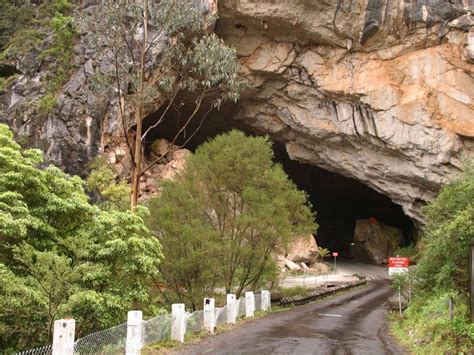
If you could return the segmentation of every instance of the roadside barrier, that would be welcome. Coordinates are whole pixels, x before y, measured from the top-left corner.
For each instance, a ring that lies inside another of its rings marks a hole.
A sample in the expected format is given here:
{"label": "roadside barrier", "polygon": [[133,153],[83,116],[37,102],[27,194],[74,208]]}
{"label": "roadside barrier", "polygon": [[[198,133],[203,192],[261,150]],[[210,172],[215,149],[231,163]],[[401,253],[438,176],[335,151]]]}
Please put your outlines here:
{"label": "roadside barrier", "polygon": [[196,332],[207,331],[212,334],[219,325],[226,324],[235,324],[237,319],[243,317],[248,318],[253,317],[255,311],[269,311],[271,307],[270,291],[263,290],[259,293],[248,292],[237,300],[234,294],[227,294],[225,306],[216,308],[214,298],[205,298],[203,302],[203,310],[198,310],[192,313],[186,312],[184,304],[173,304],[171,308],[171,314],[159,315],[147,320],[142,320],[142,311],[136,310],[128,312],[127,322],[119,325],[87,335],[74,341],[75,319],[63,319],[55,321],[54,328],[53,344],[16,353],[16,355],[101,355],[115,354],[138,355],[143,347],[160,341],[169,340],[184,342],[185,334],[189,332]]}
{"label": "roadside barrier", "polygon": [[347,290],[367,283],[367,279],[363,279],[355,281],[340,284],[325,288],[319,288],[304,295],[291,296],[280,298],[279,305],[283,306],[292,305],[300,305],[316,300],[316,299],[331,295],[343,290]]}

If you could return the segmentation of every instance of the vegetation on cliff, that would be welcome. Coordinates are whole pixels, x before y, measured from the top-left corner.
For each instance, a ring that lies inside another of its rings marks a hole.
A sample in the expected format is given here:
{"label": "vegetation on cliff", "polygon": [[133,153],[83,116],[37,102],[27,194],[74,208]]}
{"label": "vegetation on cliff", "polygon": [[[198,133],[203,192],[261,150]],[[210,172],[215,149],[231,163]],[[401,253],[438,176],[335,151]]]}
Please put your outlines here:
{"label": "vegetation on cliff", "polygon": [[[468,168],[463,175],[456,180],[445,186],[438,196],[430,205],[425,208],[425,213],[428,219],[428,225],[422,241],[423,246],[418,256],[418,262],[415,271],[407,276],[414,287],[414,298],[399,323],[395,325],[395,331],[405,343],[418,353],[432,354],[448,351],[458,353],[471,351],[474,347],[474,324],[470,323],[469,308],[469,258],[470,248],[474,241],[474,168]],[[455,308],[454,319],[450,321],[447,302],[450,297],[454,300]]]}
{"label": "vegetation on cliff", "polygon": [[229,293],[234,292],[239,296],[245,288],[257,288],[270,278],[276,270],[271,254],[276,247],[286,243],[292,236],[312,232],[316,229],[313,213],[308,205],[306,193],[298,190],[288,178],[280,165],[274,164],[272,147],[268,138],[245,136],[241,131],[232,131],[204,144],[187,161],[185,171],[174,180],[165,183],[161,196],[150,200],[149,207],[152,212],[147,222],[151,230],[160,240],[165,258],[159,266],[160,272],[159,276],[166,294],[171,300],[185,302],[195,308],[200,306],[204,296],[212,294],[219,288],[224,289]]}
{"label": "vegetation on cliff", "polygon": [[[138,203],[140,177],[147,171],[165,156],[159,157],[144,167],[143,160],[143,152],[148,133],[167,120],[169,111],[181,112],[177,125],[177,132],[172,141],[174,145],[178,138],[186,137],[187,142],[201,126],[208,113],[228,100],[237,100],[243,83],[239,78],[239,65],[235,50],[214,34],[207,31],[215,19],[208,11],[203,11],[198,4],[184,0],[169,0],[151,1],[145,0],[140,2],[122,2],[98,5],[96,16],[91,17],[91,28],[96,34],[95,38],[106,42],[97,44],[97,48],[104,47],[114,69],[108,73],[97,73],[96,90],[102,95],[114,87],[113,95],[119,104],[119,119],[123,129],[123,138],[126,142],[131,156],[131,210],[135,209]],[[144,131],[143,126],[147,106],[160,106],[164,109],[152,126]],[[131,108],[134,113],[132,121],[127,115],[126,110]],[[182,110],[185,105],[191,110]],[[190,124],[198,120],[196,125]]]}
{"label": "vegetation on cliff", "polygon": [[90,203],[80,178],[68,176],[56,167],[38,168],[43,162],[41,153],[37,150],[23,149],[13,140],[13,135],[5,125],[0,125],[0,280],[0,350],[5,351],[44,345],[50,341],[53,321],[62,317],[73,317],[77,320],[76,337],[120,323],[134,304],[144,304],[148,301],[151,279],[157,274],[157,266],[162,256],[159,241],[151,237],[140,215],[111,208],[104,211]]}

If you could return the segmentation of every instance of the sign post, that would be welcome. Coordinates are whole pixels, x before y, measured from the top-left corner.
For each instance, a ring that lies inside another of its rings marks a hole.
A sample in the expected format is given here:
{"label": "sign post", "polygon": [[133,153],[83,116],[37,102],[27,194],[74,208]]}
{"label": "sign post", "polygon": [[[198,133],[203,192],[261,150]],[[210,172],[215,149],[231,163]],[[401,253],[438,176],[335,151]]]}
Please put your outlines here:
{"label": "sign post", "polygon": [[471,323],[474,323],[474,245],[471,245],[470,256],[470,309]]}
{"label": "sign post", "polygon": [[333,252],[332,255],[334,258],[334,273],[338,272],[337,271],[337,264],[336,259],[339,253],[337,252]]}
{"label": "sign post", "polygon": [[[388,262],[389,272],[389,276],[393,275],[403,273],[408,271],[409,261],[409,259],[405,257],[401,257],[397,256],[398,257],[390,257]],[[398,289],[398,295],[399,311],[400,317],[402,314],[402,309],[401,290],[401,286],[399,286]],[[410,291],[410,299],[411,297],[411,289]]]}

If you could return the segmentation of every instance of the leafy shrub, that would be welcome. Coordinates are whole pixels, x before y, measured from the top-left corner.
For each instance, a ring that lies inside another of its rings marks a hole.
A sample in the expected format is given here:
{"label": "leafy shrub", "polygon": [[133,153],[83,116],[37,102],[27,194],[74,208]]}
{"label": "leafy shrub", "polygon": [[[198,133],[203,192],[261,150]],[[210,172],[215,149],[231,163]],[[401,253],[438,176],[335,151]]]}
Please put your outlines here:
{"label": "leafy shrub", "polygon": [[38,102],[36,107],[38,112],[48,113],[52,112],[57,105],[57,97],[52,93],[46,93],[45,95],[40,98]]}
{"label": "leafy shrub", "polygon": [[5,0],[0,0],[0,51],[8,44],[11,39],[12,35],[17,31],[24,28],[29,25],[34,16],[34,12],[32,6],[27,4],[20,6],[15,6],[11,1]]}
{"label": "leafy shrub", "polygon": [[406,257],[410,259],[410,261],[416,261],[417,259],[417,253],[418,253],[414,244],[412,243],[411,243],[407,246],[401,246],[396,249],[393,253],[393,255],[398,255],[402,257]]}
{"label": "leafy shrub", "polygon": [[[405,312],[402,320],[394,328],[396,334],[401,339],[403,343],[413,349],[416,354],[434,354],[447,352],[460,353],[467,353],[474,348],[474,326],[466,316],[468,312],[467,302],[464,295],[451,292],[440,292],[440,293],[418,297],[415,300]],[[448,300],[450,298],[454,299],[455,311],[455,316],[452,322],[449,317]]]}
{"label": "leafy shrub", "polygon": [[[470,248],[474,241],[474,170],[469,166],[464,173],[451,183],[445,186],[437,197],[424,211],[428,219],[428,224],[422,240],[424,245],[418,256],[418,264],[414,272],[409,275],[414,286],[414,301],[410,304],[401,320],[394,328],[398,336],[417,353],[423,354],[442,353],[447,351],[457,353],[468,352],[474,348],[474,326],[469,320],[468,300],[469,272],[468,268]],[[454,299],[455,307],[455,317],[453,321],[449,320],[447,301],[450,296]]]}
{"label": "leafy shrub", "polygon": [[43,345],[51,341],[53,320],[71,316],[76,320],[76,337],[123,322],[128,310],[149,300],[151,282],[156,275],[161,253],[160,244],[156,238],[151,238],[140,214],[134,214],[111,209],[105,211],[89,203],[83,187],[83,181],[77,176],[69,176],[53,165],[40,170],[43,159],[41,152],[29,149],[23,150],[13,139],[13,135],[6,125],[0,125],[0,339],[0,350],[7,352]]}

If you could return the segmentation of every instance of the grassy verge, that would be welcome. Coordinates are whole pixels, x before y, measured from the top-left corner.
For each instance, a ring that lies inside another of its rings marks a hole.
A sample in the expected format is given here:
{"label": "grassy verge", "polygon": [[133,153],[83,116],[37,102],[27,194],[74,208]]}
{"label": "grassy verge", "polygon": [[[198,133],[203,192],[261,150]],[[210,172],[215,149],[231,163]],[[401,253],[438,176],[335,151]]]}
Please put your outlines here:
{"label": "grassy verge", "polygon": [[[416,354],[442,354],[446,353],[455,354],[465,354],[472,353],[474,346],[474,324],[469,323],[467,302],[458,295],[445,293],[441,293],[417,299],[408,308],[401,317],[396,314],[390,315],[392,333],[398,341],[412,352]],[[448,297],[453,297],[455,306],[455,311],[453,320],[450,319],[447,304]]]}

